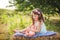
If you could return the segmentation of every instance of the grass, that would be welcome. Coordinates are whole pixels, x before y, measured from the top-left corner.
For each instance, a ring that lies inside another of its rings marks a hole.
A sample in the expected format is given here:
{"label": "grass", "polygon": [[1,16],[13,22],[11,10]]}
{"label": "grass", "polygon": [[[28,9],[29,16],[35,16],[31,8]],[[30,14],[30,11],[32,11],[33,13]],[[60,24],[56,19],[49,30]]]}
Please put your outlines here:
{"label": "grass", "polygon": [[52,31],[59,32],[60,34],[60,18],[58,17],[54,17],[49,19],[51,20],[47,22],[49,23],[46,23],[47,29]]}
{"label": "grass", "polygon": [[[16,14],[18,15],[14,14],[14,16],[10,16],[3,14],[5,15],[1,15],[1,19],[2,18],[0,22],[1,25],[4,24],[5,26],[0,26],[0,29],[2,29],[2,27],[5,27],[5,30],[7,27],[8,33],[9,31],[12,35],[12,30],[16,29],[14,28],[19,28],[20,30],[23,29],[28,26],[32,23],[31,16],[27,15],[22,15]],[[47,30],[52,30],[59,32],[60,32],[59,28],[60,28],[60,20],[57,16],[55,17],[51,16],[48,21],[46,18],[45,22],[46,21],[45,23],[47,28]],[[59,31],[58,31],[58,30],[59,30]]]}
{"label": "grass", "polygon": [[[1,28],[0,33],[2,32],[6,32],[4,33],[8,32],[11,36],[11,34],[15,34],[13,32],[13,30],[17,28],[21,30],[22,29],[26,28],[28,26],[32,23],[31,16],[27,15],[14,14],[14,16],[10,15],[2,14],[0,17],[1,17],[0,22],[0,30]],[[55,16],[55,17],[51,15],[48,21],[48,19],[46,16],[47,19],[45,21],[47,22],[45,22],[47,29],[48,30],[58,32],[60,33],[60,18],[57,16]],[[2,34],[1,37],[3,37]],[[44,15],[45,15],[45,14],[44,13]]]}

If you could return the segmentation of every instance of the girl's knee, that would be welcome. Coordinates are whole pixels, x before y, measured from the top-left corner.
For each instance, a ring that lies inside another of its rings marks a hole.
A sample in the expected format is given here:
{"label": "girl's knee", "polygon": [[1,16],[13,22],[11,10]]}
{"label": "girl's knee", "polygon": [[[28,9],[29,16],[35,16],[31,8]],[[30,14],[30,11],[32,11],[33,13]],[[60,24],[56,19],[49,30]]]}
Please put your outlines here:
{"label": "girl's knee", "polygon": [[29,36],[31,36],[35,35],[35,32],[29,32]]}

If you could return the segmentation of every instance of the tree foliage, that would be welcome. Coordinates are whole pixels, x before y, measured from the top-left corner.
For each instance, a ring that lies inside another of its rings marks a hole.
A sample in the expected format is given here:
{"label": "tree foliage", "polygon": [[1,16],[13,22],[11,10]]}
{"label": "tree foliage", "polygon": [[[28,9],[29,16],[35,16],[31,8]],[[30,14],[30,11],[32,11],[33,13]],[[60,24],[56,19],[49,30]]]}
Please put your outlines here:
{"label": "tree foliage", "polygon": [[47,14],[52,13],[56,13],[54,12],[60,13],[60,7],[59,3],[60,5],[60,0],[13,0],[14,4],[17,9],[15,10],[22,11],[27,11],[31,10],[35,8],[39,8],[45,13],[49,13]]}

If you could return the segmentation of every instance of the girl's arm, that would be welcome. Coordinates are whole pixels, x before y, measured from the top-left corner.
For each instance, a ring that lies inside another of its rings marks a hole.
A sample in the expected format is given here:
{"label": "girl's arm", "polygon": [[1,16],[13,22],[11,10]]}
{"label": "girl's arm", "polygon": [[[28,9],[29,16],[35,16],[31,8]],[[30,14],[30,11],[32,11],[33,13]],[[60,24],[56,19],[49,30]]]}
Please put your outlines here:
{"label": "girl's arm", "polygon": [[20,30],[20,32],[23,32],[30,29],[31,25],[29,26],[24,29]]}
{"label": "girl's arm", "polygon": [[28,28],[29,27],[26,28],[21,30],[17,29],[13,30],[13,32],[23,32],[27,30]]}
{"label": "girl's arm", "polygon": [[39,22],[37,26],[38,27],[34,26],[37,27],[30,31],[39,32],[40,32],[41,27],[42,23],[43,22]]}
{"label": "girl's arm", "polygon": [[27,30],[31,27],[31,25],[21,30],[17,29],[13,30],[13,32],[23,32]]}

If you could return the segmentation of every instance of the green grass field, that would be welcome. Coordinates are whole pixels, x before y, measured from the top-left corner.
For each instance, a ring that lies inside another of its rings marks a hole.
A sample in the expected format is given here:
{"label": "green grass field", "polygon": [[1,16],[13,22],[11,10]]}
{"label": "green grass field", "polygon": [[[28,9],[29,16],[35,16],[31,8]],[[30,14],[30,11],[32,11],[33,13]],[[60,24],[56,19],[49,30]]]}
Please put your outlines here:
{"label": "green grass field", "polygon": [[[9,38],[8,36],[11,36],[9,35],[14,34],[13,30],[17,28],[21,30],[25,28],[31,24],[32,22],[31,15],[26,15],[14,14],[13,16],[11,15],[4,14],[0,15],[0,33],[3,33],[1,34],[0,35],[1,35],[0,38],[4,37],[2,38],[4,38],[8,37]],[[45,14],[43,15],[45,19],[45,23],[47,30],[58,32],[60,33],[60,17],[59,19],[60,16],[58,16],[54,14],[56,16],[49,15],[50,16],[48,20],[48,14],[47,17]],[[5,37],[5,36],[6,36],[7,37]]]}

